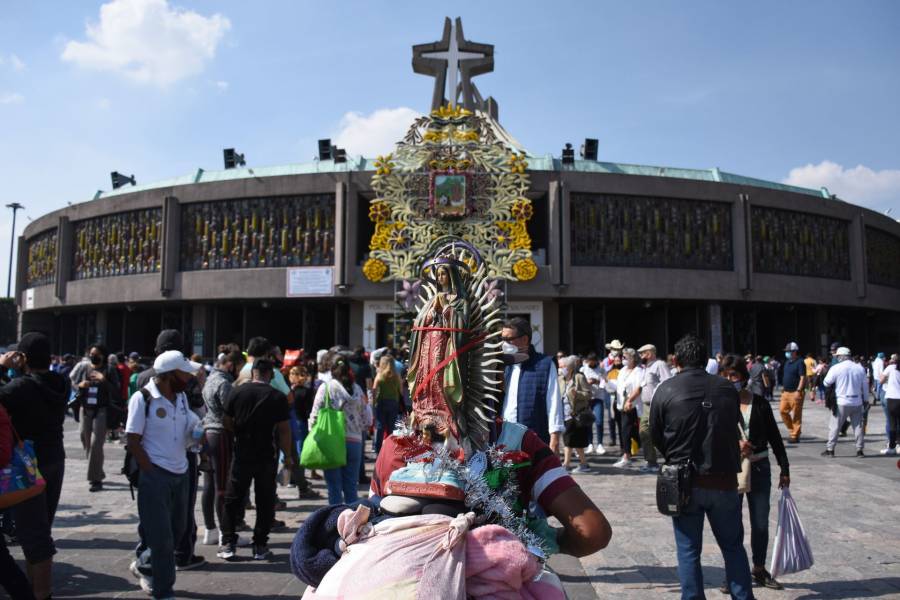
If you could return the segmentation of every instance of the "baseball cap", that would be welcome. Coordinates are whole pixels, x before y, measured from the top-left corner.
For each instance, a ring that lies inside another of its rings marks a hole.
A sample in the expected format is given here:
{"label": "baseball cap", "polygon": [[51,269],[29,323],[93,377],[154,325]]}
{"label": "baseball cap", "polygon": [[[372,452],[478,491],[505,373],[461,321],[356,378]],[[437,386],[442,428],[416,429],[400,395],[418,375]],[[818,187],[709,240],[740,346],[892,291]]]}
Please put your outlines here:
{"label": "baseball cap", "polygon": [[182,334],[178,330],[172,329],[167,329],[160,332],[157,338],[155,350],[157,354],[161,354],[167,351],[176,350],[180,350],[184,346]]}
{"label": "baseball cap", "polygon": [[849,348],[847,347],[838,347],[836,353],[837,356],[851,356],[851,352]]}
{"label": "baseball cap", "polygon": [[885,356],[885,353],[883,352],[878,352],[877,355],[878,358],[882,358],[882,360]]}
{"label": "baseball cap", "polygon": [[833,352],[837,350],[839,346],[839,343],[835,342],[833,342],[830,346],[830,350]]}
{"label": "baseball cap", "polygon": [[135,352],[131,352],[128,356],[129,359],[138,360],[140,360],[141,357],[139,353]]}
{"label": "baseball cap", "polygon": [[791,342],[785,347],[785,351],[799,351],[799,347],[797,343],[795,342]]}
{"label": "baseball cap", "polygon": [[174,350],[170,350],[162,353],[155,359],[153,366],[154,371],[159,374],[178,370],[193,375],[200,369],[201,364],[188,360],[180,351]]}
{"label": "baseball cap", "polygon": [[637,350],[638,354],[649,351],[656,353],[656,349],[655,345],[651,344],[646,344],[642,346]]}

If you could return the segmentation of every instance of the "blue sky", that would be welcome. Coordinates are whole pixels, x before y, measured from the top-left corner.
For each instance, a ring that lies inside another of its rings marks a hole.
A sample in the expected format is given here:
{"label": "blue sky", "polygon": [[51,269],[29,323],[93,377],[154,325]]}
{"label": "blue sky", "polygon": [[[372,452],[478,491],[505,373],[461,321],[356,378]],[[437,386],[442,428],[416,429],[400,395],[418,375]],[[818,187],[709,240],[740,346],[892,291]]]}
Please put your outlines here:
{"label": "blue sky", "polygon": [[[482,93],[499,99],[501,123],[533,153],[557,153],[564,143],[599,138],[601,160],[702,168],[718,167],[731,172],[814,187],[825,185],[844,199],[885,211],[900,202],[900,3],[892,1],[842,2],[455,2],[450,15],[442,2],[208,2],[165,0],[114,0],[110,2],[36,2],[4,0],[0,9],[0,171],[3,177],[3,203],[21,201],[30,217],[91,197],[97,189],[110,189],[109,171],[133,172],[143,184],[221,165],[221,148],[233,146],[246,153],[249,166],[310,161],[319,137],[337,138],[353,154],[387,151],[416,111],[428,110],[433,80],[411,72],[411,45],[439,39],[444,16],[462,16],[467,38],[495,45],[495,72],[475,79]],[[0,249],[8,247],[9,215],[1,214]]]}

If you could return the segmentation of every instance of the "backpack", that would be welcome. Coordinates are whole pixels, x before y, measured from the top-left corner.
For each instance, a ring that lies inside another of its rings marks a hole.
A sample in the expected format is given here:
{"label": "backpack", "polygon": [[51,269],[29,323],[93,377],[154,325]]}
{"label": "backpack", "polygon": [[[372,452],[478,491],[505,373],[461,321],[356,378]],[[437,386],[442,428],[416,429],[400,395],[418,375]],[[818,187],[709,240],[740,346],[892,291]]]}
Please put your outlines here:
{"label": "backpack", "polygon": [[[140,468],[137,460],[126,445],[126,450],[122,467],[120,472],[125,476],[129,484],[129,489],[133,501],[135,499],[134,490],[138,487],[140,474]],[[151,398],[149,391],[142,387],[140,391],[143,397],[145,404],[144,410],[145,416],[145,422],[148,417],[149,413]]]}

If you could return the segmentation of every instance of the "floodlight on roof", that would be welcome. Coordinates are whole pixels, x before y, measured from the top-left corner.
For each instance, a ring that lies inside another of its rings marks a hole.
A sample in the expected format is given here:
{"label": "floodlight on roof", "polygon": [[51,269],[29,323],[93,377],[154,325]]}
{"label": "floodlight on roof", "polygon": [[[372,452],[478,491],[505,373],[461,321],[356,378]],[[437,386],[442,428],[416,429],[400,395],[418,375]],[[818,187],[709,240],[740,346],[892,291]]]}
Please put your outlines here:
{"label": "floodlight on roof", "polygon": [[586,138],[581,148],[581,157],[586,160],[592,161],[596,161],[598,157],[598,149],[599,143],[597,139],[590,138]]}
{"label": "floodlight on roof", "polygon": [[331,160],[333,157],[333,147],[330,139],[319,139],[318,142],[318,156],[320,161],[327,160]]}
{"label": "floodlight on roof", "polygon": [[342,148],[334,147],[332,152],[333,156],[334,163],[346,163],[347,161],[346,150]]}
{"label": "floodlight on roof", "polygon": [[131,176],[127,176],[116,171],[110,173],[113,189],[117,189],[129,183],[133,186],[137,185],[136,184],[135,176],[132,174]]}
{"label": "floodlight on roof", "polygon": [[246,163],[244,154],[237,153],[234,148],[225,148],[223,151],[225,169],[232,169],[238,166],[245,166]]}
{"label": "floodlight on roof", "polygon": [[575,152],[573,147],[571,143],[566,143],[564,148],[562,151],[562,164],[574,164],[575,158]]}

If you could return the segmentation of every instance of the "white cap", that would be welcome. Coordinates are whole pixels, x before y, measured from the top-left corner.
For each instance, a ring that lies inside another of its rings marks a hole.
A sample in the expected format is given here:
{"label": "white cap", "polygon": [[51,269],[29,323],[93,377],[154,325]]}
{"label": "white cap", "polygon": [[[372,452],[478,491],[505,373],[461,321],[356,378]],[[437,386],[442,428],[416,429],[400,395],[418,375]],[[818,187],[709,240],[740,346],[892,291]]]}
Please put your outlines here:
{"label": "white cap", "polygon": [[650,351],[651,352],[656,353],[657,350],[654,344],[646,344],[642,346],[637,350],[638,354]]}
{"label": "white cap", "polygon": [[849,348],[847,347],[842,347],[844,346],[837,348],[835,355],[838,356],[847,356],[847,357],[851,356],[851,352]]}
{"label": "white cap", "polygon": [[188,360],[180,351],[174,350],[168,350],[156,357],[153,366],[154,371],[158,374],[160,374],[177,370],[194,375],[201,368],[201,364]]}
{"label": "white cap", "polygon": [[785,351],[799,351],[799,347],[797,343],[795,342],[791,342],[785,347]]}
{"label": "white cap", "polygon": [[322,349],[321,349],[317,351],[316,358],[317,363],[321,363],[325,357],[328,353],[328,350]]}

